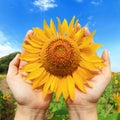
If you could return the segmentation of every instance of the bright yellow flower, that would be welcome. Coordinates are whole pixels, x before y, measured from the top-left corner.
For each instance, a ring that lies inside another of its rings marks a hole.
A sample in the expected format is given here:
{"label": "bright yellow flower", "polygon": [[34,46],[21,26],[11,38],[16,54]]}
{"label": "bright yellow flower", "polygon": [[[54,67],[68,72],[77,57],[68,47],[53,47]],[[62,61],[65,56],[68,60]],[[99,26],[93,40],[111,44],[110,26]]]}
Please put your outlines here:
{"label": "bright yellow flower", "polygon": [[120,95],[119,94],[115,94],[113,97],[117,104],[117,107],[116,112],[120,112]]}
{"label": "bright yellow flower", "polygon": [[5,100],[8,100],[10,96],[9,94],[4,94],[2,98]]}
{"label": "bright yellow flower", "polygon": [[24,48],[24,52],[21,56],[21,59],[27,61],[28,63],[22,70],[23,72],[27,72],[29,73],[26,79],[32,81],[33,90],[34,89],[43,87],[43,97],[45,97],[48,92],[55,92],[56,94],[57,101],[62,93],[64,97],[66,100],[68,97],[72,100],[74,99],[74,95],[75,87],[76,87],[83,92],[86,93],[85,84],[87,84],[90,88],[91,86],[88,80],[94,76],[92,72],[91,71],[95,70],[99,70],[103,65],[104,67],[103,60],[99,57],[97,56],[96,51],[97,49],[101,47],[101,44],[96,44],[92,42],[95,31],[90,34],[91,35],[86,36],[85,33],[85,29],[87,28],[82,28],[78,31],[78,20],[75,21],[75,17],[73,17],[69,25],[66,19],[61,23],[60,19],[58,18],[57,17],[58,23],[58,33],[57,31],[53,21],[51,19],[49,27],[45,20],[44,23],[44,27],[43,29],[37,28],[33,28],[33,34],[30,34],[27,39],[26,37],[24,44],[23,42],[22,47]]}
{"label": "bright yellow flower", "polygon": [[120,83],[119,82],[118,80],[115,80],[115,83],[116,85]]}

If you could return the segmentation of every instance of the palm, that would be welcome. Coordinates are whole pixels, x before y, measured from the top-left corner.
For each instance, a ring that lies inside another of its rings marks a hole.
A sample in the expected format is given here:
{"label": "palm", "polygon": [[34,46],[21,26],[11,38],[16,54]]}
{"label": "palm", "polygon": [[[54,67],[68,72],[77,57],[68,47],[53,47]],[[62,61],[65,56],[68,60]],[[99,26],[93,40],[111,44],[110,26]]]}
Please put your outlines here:
{"label": "palm", "polygon": [[[16,65],[17,72],[16,76],[14,75],[13,74],[14,78],[13,77],[10,79],[13,79],[10,83],[8,79],[8,83],[15,97],[15,98],[19,104],[26,105],[31,108],[36,108],[47,109],[51,100],[51,95],[47,95],[45,99],[43,99],[42,94],[42,90],[38,89],[40,90],[34,90],[32,89],[32,85],[27,83],[24,79],[26,77],[22,77],[26,75],[22,75],[18,72],[20,68],[21,69],[26,63],[26,61],[20,61],[18,57],[18,59]],[[31,30],[29,30],[28,33],[27,33],[25,38],[27,38],[29,34],[33,33],[33,31]],[[21,51],[24,52],[24,51],[25,50]]]}
{"label": "palm", "polygon": [[106,54],[104,50],[102,57],[104,59],[106,66],[107,67],[105,67],[95,76],[89,81],[92,86],[92,88],[91,88],[87,86],[86,85],[87,94],[82,93],[81,91],[76,88],[75,90],[75,94],[74,101],[72,101],[68,100],[67,102],[68,106],[71,105],[85,105],[93,103],[97,103],[98,100],[101,96],[108,84],[109,84],[111,76],[110,67],[110,63],[109,58]]}
{"label": "palm", "polygon": [[13,81],[12,81],[14,85],[13,84],[14,88],[12,88],[12,91],[15,96],[15,97],[18,102],[18,103],[23,105],[24,104],[28,105],[28,107],[34,108],[38,107],[39,108],[46,109],[48,107],[50,100],[51,99],[46,99],[51,96],[47,96],[44,100],[42,97],[42,91],[32,90],[31,85],[25,82],[21,75],[19,74],[17,75],[13,78]]}
{"label": "palm", "polygon": [[51,95],[47,95],[45,99],[44,100],[42,96],[42,92],[41,90],[37,91],[39,90],[33,90],[31,86],[31,84],[26,83],[24,79],[25,77],[19,73],[19,69],[21,65],[25,62],[20,62],[19,57],[20,56],[16,56],[12,62],[11,63],[9,67],[8,73],[7,76],[7,81],[9,86],[12,91],[12,94],[13,92],[15,98],[20,105],[24,105],[29,108],[33,109],[38,108],[43,109],[47,109],[49,104],[51,100]]}

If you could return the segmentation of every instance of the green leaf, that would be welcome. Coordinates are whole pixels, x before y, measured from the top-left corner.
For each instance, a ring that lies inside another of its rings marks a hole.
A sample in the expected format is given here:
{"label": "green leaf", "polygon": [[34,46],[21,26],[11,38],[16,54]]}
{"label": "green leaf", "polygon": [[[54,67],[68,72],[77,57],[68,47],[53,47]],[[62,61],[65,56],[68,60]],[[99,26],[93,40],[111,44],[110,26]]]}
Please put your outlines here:
{"label": "green leaf", "polygon": [[62,108],[64,109],[61,109],[55,112],[57,113],[54,114],[59,115],[67,115],[68,113],[68,112],[67,108]]}

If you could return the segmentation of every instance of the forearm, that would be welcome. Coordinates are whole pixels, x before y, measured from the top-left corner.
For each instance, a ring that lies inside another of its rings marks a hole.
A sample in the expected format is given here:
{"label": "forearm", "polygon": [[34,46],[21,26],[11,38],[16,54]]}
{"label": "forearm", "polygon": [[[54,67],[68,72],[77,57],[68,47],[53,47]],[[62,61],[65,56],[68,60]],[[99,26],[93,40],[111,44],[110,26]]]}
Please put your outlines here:
{"label": "forearm", "polygon": [[18,105],[14,120],[44,120],[45,118],[45,110],[35,109],[29,109],[23,106],[20,106]]}
{"label": "forearm", "polygon": [[70,117],[70,120],[98,120],[97,111],[97,110],[96,106],[92,108],[89,108],[85,109],[87,108],[83,108],[76,106],[78,107],[73,107],[72,109],[72,106],[68,108],[69,113]]}

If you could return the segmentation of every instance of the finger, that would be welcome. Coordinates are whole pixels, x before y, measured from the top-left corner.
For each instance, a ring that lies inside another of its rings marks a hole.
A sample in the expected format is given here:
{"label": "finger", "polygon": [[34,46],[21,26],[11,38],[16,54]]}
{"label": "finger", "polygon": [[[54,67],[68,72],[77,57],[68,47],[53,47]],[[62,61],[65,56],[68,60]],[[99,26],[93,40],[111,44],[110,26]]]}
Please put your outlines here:
{"label": "finger", "polygon": [[17,54],[14,59],[10,62],[8,70],[8,75],[7,73],[8,77],[10,74],[10,76],[15,75],[18,73],[19,69],[19,62],[20,64],[19,54]]}
{"label": "finger", "polygon": [[[90,34],[90,32],[87,26],[87,25],[83,28],[85,28],[85,34],[84,32],[85,36],[89,36]],[[81,25],[79,24],[78,23],[77,30],[78,32],[81,28]],[[91,42],[92,43],[94,43],[93,39]]]}
{"label": "finger", "polygon": [[28,30],[25,36],[25,39],[30,37],[28,36],[31,34],[33,34],[33,30]]}
{"label": "finger", "polygon": [[85,28],[85,36],[89,36],[90,34],[90,32],[87,26]]}
{"label": "finger", "polygon": [[106,76],[107,82],[106,80],[107,84],[108,84],[111,79],[111,75],[110,64],[110,59],[108,54],[108,50],[104,50],[102,55],[102,59],[103,59],[106,66],[102,69],[102,73]]}
{"label": "finger", "polygon": [[104,50],[102,55],[102,59],[103,59],[106,66],[110,68],[110,59],[108,54],[108,50]]}
{"label": "finger", "polygon": [[[85,28],[85,36],[86,36],[90,35],[90,32],[87,26],[83,27]],[[78,22],[77,30],[78,32],[81,28],[81,26]]]}
{"label": "finger", "polygon": [[21,60],[20,62],[19,69],[22,69],[27,63],[27,61]]}
{"label": "finger", "polygon": [[81,29],[81,25],[78,23],[77,27],[77,31],[79,31]]}
{"label": "finger", "polygon": [[[85,36],[89,36],[91,34],[87,26],[85,26]],[[94,43],[93,39],[91,42],[92,43]]]}
{"label": "finger", "polygon": [[32,30],[28,30],[28,31],[25,36],[24,41],[27,45],[29,38],[32,33],[33,35],[33,31]]}

